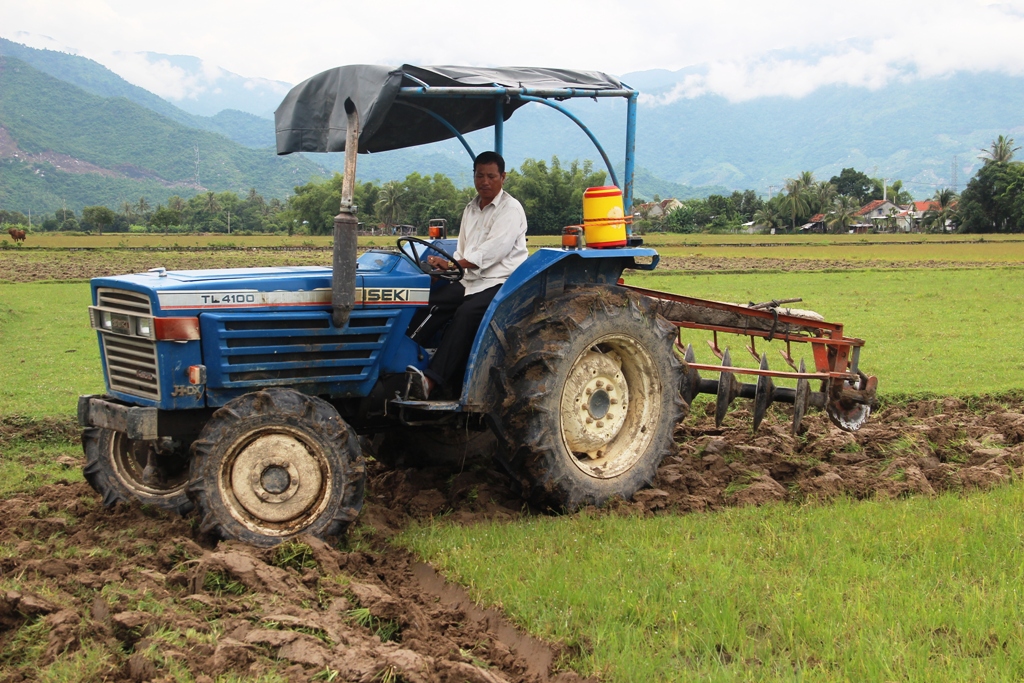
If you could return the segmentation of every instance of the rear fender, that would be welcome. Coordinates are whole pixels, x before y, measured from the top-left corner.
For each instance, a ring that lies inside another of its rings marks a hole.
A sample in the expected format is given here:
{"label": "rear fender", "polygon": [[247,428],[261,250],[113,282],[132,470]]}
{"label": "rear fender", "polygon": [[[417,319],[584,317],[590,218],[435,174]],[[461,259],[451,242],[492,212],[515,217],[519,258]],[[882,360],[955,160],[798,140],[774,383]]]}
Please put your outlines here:
{"label": "rear fender", "polygon": [[589,284],[600,285],[615,285],[625,268],[654,270],[660,258],[654,249],[644,248],[563,250],[543,247],[528,258],[508,279],[491,302],[478,329],[467,365],[461,402],[467,412],[488,413],[496,402],[502,399],[495,394],[490,377],[491,369],[503,363],[508,345],[504,331],[532,313],[537,302],[562,295],[567,287]]}

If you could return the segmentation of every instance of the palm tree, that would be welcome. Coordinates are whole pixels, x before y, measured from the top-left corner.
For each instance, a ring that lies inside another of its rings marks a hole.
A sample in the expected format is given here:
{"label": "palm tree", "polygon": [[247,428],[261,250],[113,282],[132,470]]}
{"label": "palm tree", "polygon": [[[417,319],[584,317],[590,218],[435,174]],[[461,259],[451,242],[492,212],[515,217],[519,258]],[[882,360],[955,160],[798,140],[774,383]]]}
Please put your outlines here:
{"label": "palm tree", "polygon": [[889,210],[887,215],[884,220],[887,227],[891,232],[896,232],[897,224],[897,220],[899,212],[898,208],[892,206]]}
{"label": "palm tree", "polygon": [[127,220],[131,224],[133,220],[134,216],[135,208],[133,204],[125,200],[121,205],[121,213]]}
{"label": "palm tree", "polygon": [[830,181],[820,181],[809,187],[808,190],[812,198],[815,210],[818,212],[824,213],[833,203],[837,195],[836,187]]}
{"label": "palm tree", "polygon": [[145,214],[149,212],[152,207],[149,204],[145,197],[140,197],[136,205],[136,207],[140,215],[145,216]]}
{"label": "palm tree", "polygon": [[261,215],[265,216],[269,214],[269,209],[265,200],[256,190],[255,188],[251,188],[246,198],[246,202],[249,206],[256,206]]}
{"label": "palm tree", "polygon": [[981,149],[985,166],[991,163],[1008,163],[1013,160],[1014,153],[1020,149],[1020,147],[1013,147],[1014,139],[1000,135],[991,144],[988,150]]}
{"label": "palm tree", "polygon": [[801,187],[806,190],[812,188],[816,182],[812,171],[802,171],[796,180],[800,183]]}
{"label": "palm tree", "polygon": [[896,179],[888,188],[888,199],[897,205],[903,205],[908,204],[912,201],[912,197],[908,191],[904,190],[902,180]]}
{"label": "palm tree", "polygon": [[932,199],[933,203],[922,218],[922,223],[927,226],[931,232],[945,232],[946,223],[956,218],[956,210],[957,196],[951,188],[944,188],[937,191]]}
{"label": "palm tree", "polygon": [[384,184],[380,189],[376,206],[377,213],[386,227],[393,227],[397,222],[401,212],[405,189],[402,184],[396,181],[391,181]]}
{"label": "palm tree", "polygon": [[827,225],[832,231],[837,233],[846,232],[850,226],[854,224],[857,220],[856,213],[860,207],[855,197],[841,195],[836,198],[826,220]]}
{"label": "palm tree", "polygon": [[753,218],[755,225],[762,225],[770,231],[782,227],[783,223],[782,217],[777,208],[770,203],[766,203],[754,213]]}
{"label": "palm tree", "polygon": [[796,179],[787,179],[785,187],[786,194],[783,197],[779,207],[790,215],[792,222],[792,228],[795,232],[795,224],[797,215],[805,215],[810,209],[807,193],[807,186],[804,181],[809,177],[813,182],[813,175],[805,171]]}
{"label": "palm tree", "polygon": [[204,207],[209,213],[214,214],[220,211],[221,207],[214,192],[208,191],[206,195]]}
{"label": "palm tree", "polygon": [[185,201],[181,197],[177,195],[172,195],[168,200],[168,208],[169,208],[175,211],[183,211],[185,207]]}

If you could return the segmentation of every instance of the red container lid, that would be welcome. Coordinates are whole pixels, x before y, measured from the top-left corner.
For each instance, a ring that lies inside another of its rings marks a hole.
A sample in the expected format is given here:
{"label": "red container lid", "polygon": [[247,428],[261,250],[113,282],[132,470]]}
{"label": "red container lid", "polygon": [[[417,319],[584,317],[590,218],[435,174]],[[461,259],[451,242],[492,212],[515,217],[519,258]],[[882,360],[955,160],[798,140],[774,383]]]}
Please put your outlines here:
{"label": "red container lid", "polygon": [[605,186],[601,187],[595,187],[587,188],[584,193],[584,197],[592,197],[615,196],[622,194],[621,189],[616,186]]}

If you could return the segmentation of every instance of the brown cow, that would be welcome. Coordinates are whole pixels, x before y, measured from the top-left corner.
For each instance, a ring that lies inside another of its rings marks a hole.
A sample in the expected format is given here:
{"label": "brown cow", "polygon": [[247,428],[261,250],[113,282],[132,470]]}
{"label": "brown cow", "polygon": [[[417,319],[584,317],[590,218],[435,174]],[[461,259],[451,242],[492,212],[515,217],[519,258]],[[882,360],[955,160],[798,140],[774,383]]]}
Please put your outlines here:
{"label": "brown cow", "polygon": [[19,242],[24,242],[26,237],[26,231],[21,229],[17,229],[12,227],[8,229],[8,233],[11,237],[15,243]]}

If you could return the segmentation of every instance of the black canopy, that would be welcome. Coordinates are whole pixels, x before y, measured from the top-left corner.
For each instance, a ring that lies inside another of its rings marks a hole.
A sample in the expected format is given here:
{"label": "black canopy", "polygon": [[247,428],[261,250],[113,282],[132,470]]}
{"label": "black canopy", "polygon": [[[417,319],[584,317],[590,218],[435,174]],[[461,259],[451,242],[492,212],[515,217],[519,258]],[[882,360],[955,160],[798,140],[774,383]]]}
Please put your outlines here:
{"label": "black canopy", "polygon": [[[400,88],[423,86],[450,88],[499,87],[550,90],[572,88],[590,90],[620,90],[627,88],[616,79],[603,73],[543,68],[484,68],[449,66],[419,67],[404,65],[400,68],[371,65],[351,65],[328,70],[301,83],[292,89],[275,112],[277,151],[281,155],[296,152],[328,152],[345,151],[346,121],[345,102],[351,99],[360,117],[359,153],[377,152],[425,144],[454,137],[449,129],[424,110],[437,113],[463,134],[493,125],[496,118],[494,97],[468,98],[453,94],[419,97],[400,97]],[[506,121],[525,101],[513,97],[504,104],[503,117]]]}

